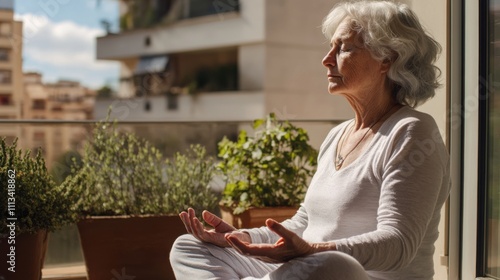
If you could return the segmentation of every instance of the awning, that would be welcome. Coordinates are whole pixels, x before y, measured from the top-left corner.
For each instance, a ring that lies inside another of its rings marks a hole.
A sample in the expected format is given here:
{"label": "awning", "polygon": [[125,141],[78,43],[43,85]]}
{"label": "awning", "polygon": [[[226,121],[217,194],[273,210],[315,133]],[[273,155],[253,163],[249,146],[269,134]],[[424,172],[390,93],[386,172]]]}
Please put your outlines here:
{"label": "awning", "polygon": [[161,56],[153,56],[141,57],[139,63],[138,63],[134,72],[134,75],[139,75],[163,72],[166,70],[169,61],[169,57],[167,55],[163,55]]}

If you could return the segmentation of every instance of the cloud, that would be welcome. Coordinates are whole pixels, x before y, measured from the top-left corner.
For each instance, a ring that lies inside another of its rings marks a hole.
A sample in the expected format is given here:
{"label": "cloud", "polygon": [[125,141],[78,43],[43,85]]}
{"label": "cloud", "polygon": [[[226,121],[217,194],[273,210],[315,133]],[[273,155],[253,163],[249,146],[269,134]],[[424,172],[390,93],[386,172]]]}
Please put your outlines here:
{"label": "cloud", "polygon": [[[96,37],[104,35],[104,31],[99,29],[82,26],[70,21],[54,22],[45,16],[32,14],[24,14],[20,15],[16,15],[16,19],[23,21],[23,56],[25,59],[25,68],[41,72],[47,77],[54,77],[69,78],[78,80],[83,84],[94,87],[100,86],[115,76],[118,76],[119,67],[117,62],[98,61],[95,59]],[[45,65],[44,69],[32,69],[35,65],[39,67]],[[51,71],[51,73],[43,73],[46,69]]]}

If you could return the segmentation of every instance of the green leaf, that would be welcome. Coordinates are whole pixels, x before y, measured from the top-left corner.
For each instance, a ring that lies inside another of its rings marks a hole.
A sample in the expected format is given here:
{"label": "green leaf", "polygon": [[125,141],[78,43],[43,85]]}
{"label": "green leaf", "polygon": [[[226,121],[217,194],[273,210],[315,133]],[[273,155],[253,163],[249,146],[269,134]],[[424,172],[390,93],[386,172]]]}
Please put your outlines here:
{"label": "green leaf", "polygon": [[219,153],[223,163],[218,166],[226,181],[226,185],[223,195],[223,201],[233,201],[227,205],[235,206],[235,212],[242,211],[251,207],[259,207],[269,205],[277,206],[282,205],[299,205],[303,199],[310,179],[315,171],[316,165],[317,151],[307,143],[308,139],[306,131],[293,125],[287,121],[281,122],[277,121],[274,114],[270,114],[265,119],[253,121],[255,131],[253,136],[249,136],[244,130],[240,132],[237,143],[224,139],[218,143]]}

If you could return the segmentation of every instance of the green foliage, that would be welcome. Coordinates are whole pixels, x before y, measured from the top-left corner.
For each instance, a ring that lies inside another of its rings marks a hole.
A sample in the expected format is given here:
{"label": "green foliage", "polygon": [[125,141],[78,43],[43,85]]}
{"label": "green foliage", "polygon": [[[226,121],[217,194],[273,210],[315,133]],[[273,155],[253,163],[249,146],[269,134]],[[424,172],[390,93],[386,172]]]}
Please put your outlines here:
{"label": "green foliage", "polygon": [[82,156],[77,152],[79,151],[71,150],[66,152],[59,156],[55,162],[53,162],[50,173],[56,184],[60,185],[71,173],[71,167],[81,168],[82,164],[81,160]]}
{"label": "green foliage", "polygon": [[99,98],[111,98],[113,95],[113,90],[110,86],[106,85],[103,85],[99,90],[98,88],[96,97]]}
{"label": "green foliage", "polygon": [[[16,217],[15,223],[17,233],[33,233],[44,228],[49,231],[54,231],[67,224],[75,222],[77,217],[74,204],[77,199],[77,194],[73,191],[68,191],[55,184],[52,178],[47,171],[44,160],[39,149],[36,157],[32,157],[30,151],[23,151],[17,147],[17,139],[9,146],[4,137],[0,143],[0,181],[3,186],[0,191],[0,233],[6,233],[10,230],[7,228],[8,218]],[[8,202],[11,202],[11,208],[9,208]]]}
{"label": "green foliage", "polygon": [[166,196],[169,213],[178,213],[190,207],[194,208],[197,213],[201,213],[204,209],[213,212],[217,210],[219,198],[218,195],[211,189],[209,185],[217,171],[214,158],[208,156],[205,148],[199,145],[192,145],[188,151],[184,154],[176,153],[172,160],[166,160],[166,174],[168,187],[168,191]]}
{"label": "green foliage", "polygon": [[283,122],[277,121],[273,113],[265,119],[255,120],[253,127],[256,131],[253,137],[248,136],[246,131],[241,131],[237,141],[233,142],[225,138],[219,143],[219,156],[222,160],[218,166],[225,176],[226,184],[223,194],[222,204],[233,209],[234,214],[239,214],[251,207],[282,206],[298,206],[304,198],[308,183],[316,169],[317,151],[307,143],[309,139],[306,131],[293,125],[287,121]]}
{"label": "green foliage", "polygon": [[[82,216],[123,215],[162,214],[176,214],[185,209],[193,202],[208,207],[210,201],[214,199],[208,195],[207,185],[213,176],[213,168],[209,168],[210,160],[206,158],[205,150],[200,147],[192,147],[193,152],[185,156],[178,153],[173,160],[165,161],[161,152],[147,141],[138,137],[132,133],[119,132],[115,123],[103,122],[97,123],[93,133],[93,138],[86,144],[82,158],[82,165],[80,169],[74,168],[72,176],[68,177],[62,185],[68,189],[78,189],[80,196],[78,207]],[[189,178],[175,172],[189,172]]]}

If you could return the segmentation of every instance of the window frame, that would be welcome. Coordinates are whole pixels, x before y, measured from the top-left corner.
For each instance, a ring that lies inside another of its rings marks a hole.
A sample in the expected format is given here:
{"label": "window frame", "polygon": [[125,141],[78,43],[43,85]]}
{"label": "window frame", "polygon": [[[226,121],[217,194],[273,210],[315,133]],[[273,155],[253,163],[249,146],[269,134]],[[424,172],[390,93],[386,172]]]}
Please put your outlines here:
{"label": "window frame", "polygon": [[459,279],[494,279],[485,276],[485,209],[484,205],[487,177],[487,146],[483,143],[487,143],[488,115],[488,80],[484,78],[488,72],[488,42],[489,1],[471,0],[462,0],[462,21],[459,26],[463,29],[463,38],[462,42],[463,54],[463,65],[461,77],[463,82],[461,104],[463,120],[461,171],[463,171],[461,178],[462,184],[460,196],[461,213],[460,222],[460,245]]}
{"label": "window frame", "polygon": [[10,49],[6,48],[0,47],[0,62],[7,62],[11,61],[11,53]]}
{"label": "window frame", "polygon": [[460,279],[476,279],[477,275],[477,246],[478,184],[478,149],[479,141],[478,136],[479,106],[478,102],[479,98],[479,85],[478,81],[479,69],[479,48],[478,44],[479,40],[479,0],[464,0],[462,13],[463,19],[461,26],[463,26],[463,68],[461,76],[463,81],[461,106],[463,113],[463,132],[461,136],[463,140],[462,151],[462,186],[460,196],[461,205],[460,248],[460,271],[459,275]]}
{"label": "window frame", "polygon": [[13,73],[12,70],[8,69],[0,69],[0,85],[8,85],[12,84],[13,77]]}

